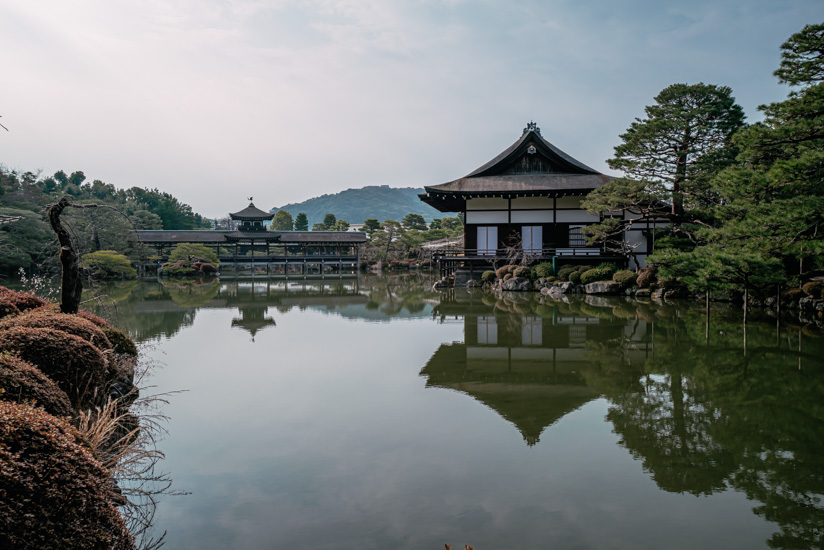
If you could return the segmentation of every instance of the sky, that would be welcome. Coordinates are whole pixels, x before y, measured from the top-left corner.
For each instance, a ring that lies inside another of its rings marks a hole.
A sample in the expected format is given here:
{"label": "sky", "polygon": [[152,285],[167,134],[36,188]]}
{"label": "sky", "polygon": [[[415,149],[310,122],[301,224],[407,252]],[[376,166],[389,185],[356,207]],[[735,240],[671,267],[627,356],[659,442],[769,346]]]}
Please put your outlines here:
{"label": "sky", "polygon": [[824,21],[823,0],[535,0],[175,0],[0,0],[0,66],[5,74],[0,91],[0,136],[0,164],[17,171],[83,171],[89,181],[98,179],[121,188],[140,186],[169,192],[204,216],[218,217],[245,207],[249,196],[263,209],[368,185],[419,187],[447,182],[472,172],[517,140],[527,123],[535,120],[546,139],[585,164],[614,176],[606,164],[624,131],[662,89],[676,82],[728,85],[752,122],[760,120],[758,105],[784,99],[789,89],[772,75],[780,60],[780,45],[803,26]]}

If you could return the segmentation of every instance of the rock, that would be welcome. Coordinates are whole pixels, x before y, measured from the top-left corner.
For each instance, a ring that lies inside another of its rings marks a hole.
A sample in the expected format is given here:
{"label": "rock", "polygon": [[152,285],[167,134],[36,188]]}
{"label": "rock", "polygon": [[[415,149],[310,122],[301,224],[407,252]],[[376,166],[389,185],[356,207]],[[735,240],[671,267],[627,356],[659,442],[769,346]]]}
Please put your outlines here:
{"label": "rock", "polygon": [[571,282],[568,281],[561,284],[560,287],[563,293],[567,293],[574,292],[575,286],[575,284]]}
{"label": "rock", "polygon": [[470,279],[466,283],[466,288],[478,288],[482,287],[482,283],[478,281]]}
{"label": "rock", "polygon": [[585,285],[586,294],[607,294],[616,295],[620,293],[620,285],[616,283],[612,282],[600,281],[602,282],[595,282]]}
{"label": "rock", "polygon": [[635,298],[650,298],[652,292],[648,289],[638,289],[635,293]]}
{"label": "rock", "polygon": [[624,290],[624,294],[627,296],[634,296],[639,290],[637,286],[630,286]]}
{"label": "rock", "polygon": [[584,297],[584,302],[594,307],[605,308],[610,308],[614,306],[610,303],[610,299],[600,296],[592,295],[588,295]]}
{"label": "rock", "polygon": [[502,290],[507,291],[516,291],[520,292],[525,291],[532,291],[532,285],[528,278],[522,277],[513,277],[503,282]]}
{"label": "rock", "polygon": [[650,297],[652,300],[661,301],[664,299],[665,289],[655,289],[655,290],[651,292]]}

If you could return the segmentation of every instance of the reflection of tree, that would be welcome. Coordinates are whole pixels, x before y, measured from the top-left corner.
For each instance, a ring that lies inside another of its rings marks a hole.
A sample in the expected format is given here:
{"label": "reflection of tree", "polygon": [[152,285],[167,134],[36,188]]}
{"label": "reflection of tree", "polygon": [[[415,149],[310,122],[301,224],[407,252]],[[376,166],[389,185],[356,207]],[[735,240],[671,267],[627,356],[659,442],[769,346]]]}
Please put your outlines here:
{"label": "reflection of tree", "polygon": [[168,291],[170,299],[178,305],[182,307],[200,307],[213,300],[216,296],[220,288],[220,283],[218,279],[213,278],[203,280],[199,279],[193,280],[173,280],[165,281],[161,283]]}
{"label": "reflection of tree", "polygon": [[626,447],[642,462],[662,490],[706,495],[731,487],[762,503],[754,508],[754,512],[782,528],[767,543],[774,548],[824,548],[824,416],[824,361],[824,341],[805,338],[798,328],[781,331],[765,324],[751,323],[746,329],[740,324],[740,311],[729,318],[714,311],[708,343],[703,311],[681,307],[676,315],[647,305],[645,315],[655,317],[654,357],[647,361],[642,389],[610,395],[612,402],[608,416]]}

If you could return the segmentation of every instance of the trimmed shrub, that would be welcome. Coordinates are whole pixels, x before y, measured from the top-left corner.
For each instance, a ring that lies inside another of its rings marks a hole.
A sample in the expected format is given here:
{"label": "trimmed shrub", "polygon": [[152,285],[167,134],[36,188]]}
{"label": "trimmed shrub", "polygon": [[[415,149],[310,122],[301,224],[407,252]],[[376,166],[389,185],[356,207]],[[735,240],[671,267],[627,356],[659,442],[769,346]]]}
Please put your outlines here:
{"label": "trimmed shrub", "polygon": [[518,277],[531,278],[532,272],[530,268],[525,266],[517,267],[513,272],[514,277]]}
{"label": "trimmed shrub", "polygon": [[118,550],[130,550],[136,547],[116,506],[108,473],[82,443],[78,432],[66,422],[32,406],[2,401],[0,405],[0,547],[22,550],[52,548],[67,550],[85,550],[95,548]]}
{"label": "trimmed shrub", "polygon": [[106,401],[107,395],[104,387],[110,378],[107,361],[99,349],[82,338],[61,331],[42,328],[20,327],[13,327],[0,331],[0,350],[6,350],[18,355],[23,359],[33,364],[56,383],[68,396],[75,410],[91,408]]}
{"label": "trimmed shrub", "polygon": [[133,340],[125,333],[111,326],[106,326],[101,329],[111,343],[113,349],[116,353],[129,355],[135,357],[138,355],[137,347]]}
{"label": "trimmed shrub", "polygon": [[580,276],[580,280],[581,284],[585,285],[594,282],[599,281],[604,279],[604,273],[598,268],[593,268],[583,272]]}
{"label": "trimmed shrub", "polygon": [[611,279],[623,287],[627,287],[631,286],[636,282],[637,276],[635,272],[628,270],[621,270],[614,273]]}
{"label": "trimmed shrub", "polygon": [[636,284],[640,289],[644,289],[648,288],[653,284],[657,282],[657,267],[653,266],[649,266],[640,269],[637,276]]}
{"label": "trimmed shrub", "polygon": [[568,274],[568,281],[573,283],[575,284],[579,284],[581,280],[581,273],[576,271],[574,271]]}
{"label": "trimmed shrub", "polygon": [[800,289],[808,296],[818,299],[824,298],[824,282],[820,281],[811,281],[804,284]]}
{"label": "trimmed shrub", "polygon": [[513,277],[513,274],[511,273],[505,273],[503,277],[504,282],[505,281]]}
{"label": "trimmed shrub", "polygon": [[46,301],[29,292],[20,292],[14,291],[5,287],[0,287],[0,295],[15,306],[21,312],[41,307],[47,304]]}
{"label": "trimmed shrub", "polygon": [[10,316],[18,315],[20,311],[14,303],[14,302],[1,293],[0,295],[0,319]]}
{"label": "trimmed shrub", "polygon": [[569,275],[574,272],[576,272],[575,268],[569,266],[565,266],[558,271],[558,278],[563,281],[569,280]]}
{"label": "trimmed shrub", "polygon": [[555,275],[552,263],[550,262],[543,262],[533,266],[532,270],[536,278],[547,278],[551,276]]}
{"label": "trimmed shrub", "polygon": [[0,321],[0,331],[15,326],[37,328],[45,328],[62,331],[82,338],[102,350],[112,349],[112,345],[102,330],[92,322],[77,315],[60,313],[46,308],[42,308],[26,312],[17,317]]}
{"label": "trimmed shrub", "polygon": [[504,279],[505,274],[512,274],[513,272],[518,266],[514,265],[506,265],[497,269],[495,272],[498,279]]}
{"label": "trimmed shrub", "polygon": [[28,402],[34,402],[34,405],[43,407],[46,412],[56,416],[71,416],[73,412],[67,395],[57,384],[31,364],[15,356],[5,353],[0,353],[0,399],[19,403]]}
{"label": "trimmed shrub", "polygon": [[619,271],[615,264],[608,262],[598,264],[597,268],[602,272],[604,279],[611,279],[615,272]]}
{"label": "trimmed shrub", "polygon": [[484,283],[494,283],[496,279],[496,274],[494,271],[488,270],[489,271],[484,271],[481,276],[481,281]]}
{"label": "trimmed shrub", "polygon": [[580,273],[582,273],[588,270],[593,268],[593,266],[589,265],[583,264],[581,265],[575,266],[575,270]]}

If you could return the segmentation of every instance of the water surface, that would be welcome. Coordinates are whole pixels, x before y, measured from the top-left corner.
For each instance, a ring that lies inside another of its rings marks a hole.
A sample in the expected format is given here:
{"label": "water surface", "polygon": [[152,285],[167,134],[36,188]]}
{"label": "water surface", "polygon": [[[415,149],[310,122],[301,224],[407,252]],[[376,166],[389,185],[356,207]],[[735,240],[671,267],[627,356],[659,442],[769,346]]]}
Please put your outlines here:
{"label": "water surface", "polygon": [[821,548],[824,526],[824,344],[819,331],[769,319],[754,322],[744,331],[738,310],[717,306],[707,327],[705,312],[691,302],[666,305],[591,297],[554,301],[534,295],[495,296],[461,291],[431,292],[428,277],[361,277],[355,280],[316,282],[299,281],[122,283],[102,290],[117,302],[116,318],[135,338],[152,344],[147,353],[164,365],[153,374],[156,391],[189,390],[174,396],[167,408],[169,434],[160,446],[168,455],[162,467],[189,496],[165,497],[157,511],[156,528],[168,531],[167,548],[418,549],[473,546],[477,549],[736,548]]}

